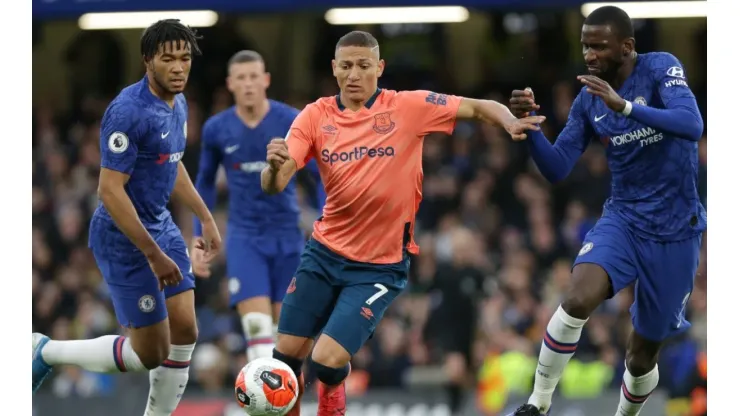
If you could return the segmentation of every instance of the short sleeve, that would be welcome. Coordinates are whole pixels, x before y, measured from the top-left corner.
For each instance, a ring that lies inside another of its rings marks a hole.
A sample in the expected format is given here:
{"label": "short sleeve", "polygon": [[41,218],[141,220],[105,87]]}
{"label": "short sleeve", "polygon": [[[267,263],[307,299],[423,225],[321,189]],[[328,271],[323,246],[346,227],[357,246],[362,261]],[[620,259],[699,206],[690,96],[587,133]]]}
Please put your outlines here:
{"label": "short sleeve", "polygon": [[410,114],[411,118],[419,121],[419,125],[422,130],[419,135],[423,136],[437,132],[448,134],[453,132],[456,122],[458,109],[462,101],[462,97],[452,95],[440,94],[435,92],[422,90],[399,92],[399,97],[402,101],[399,104],[405,107]]}
{"label": "short sleeve", "polygon": [[138,145],[141,139],[141,133],[142,129],[140,125],[139,114],[136,107],[131,104],[114,103],[109,106],[104,115],[101,124],[100,137],[101,167],[121,172],[130,175],[134,169],[138,152]]}
{"label": "short sleeve", "polygon": [[666,108],[672,108],[671,101],[684,98],[696,99],[688,84],[685,71],[682,65],[676,57],[669,53],[660,53],[652,59],[651,65],[651,71],[652,77],[657,86],[661,98]]}
{"label": "short sleeve", "polygon": [[312,107],[309,106],[299,113],[291,125],[289,130],[285,138],[291,158],[295,160],[298,170],[302,169],[312,158],[312,149],[314,145],[313,130],[313,126],[311,116]]}

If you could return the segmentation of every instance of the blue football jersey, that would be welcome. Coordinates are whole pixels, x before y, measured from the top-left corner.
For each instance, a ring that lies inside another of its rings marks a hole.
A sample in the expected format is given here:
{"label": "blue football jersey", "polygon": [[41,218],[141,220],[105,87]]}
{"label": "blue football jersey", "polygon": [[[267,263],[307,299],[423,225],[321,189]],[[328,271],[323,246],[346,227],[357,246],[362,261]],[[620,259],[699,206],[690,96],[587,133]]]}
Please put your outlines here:
{"label": "blue football jersey", "polygon": [[[567,124],[555,144],[562,150],[582,153],[593,139],[599,140],[605,147],[612,178],[611,196],[604,205],[604,215],[613,214],[622,218],[640,237],[662,241],[675,241],[690,238],[706,230],[707,217],[698,192],[699,172],[698,142],[663,131],[611,110],[605,104],[602,99],[587,92],[584,86],[573,103]],[[682,64],[670,53],[657,52],[638,55],[634,70],[616,93],[635,106],[645,106],[660,109],[671,108],[676,102],[692,103],[686,107],[701,120],[694,96],[687,83]]]}
{"label": "blue football jersey", "polygon": [[[147,77],[124,89],[109,105],[102,119],[100,136],[101,168],[118,171],[131,176],[125,187],[125,191],[131,200],[142,223],[152,235],[156,235],[171,223],[171,214],[167,208],[178,172],[178,162],[182,159],[186,145],[187,119],[188,111],[186,99],[181,93],[176,96],[173,108],[153,94],[149,89]],[[101,201],[93,216],[93,221],[97,219],[113,221]],[[91,236],[91,245],[96,241],[104,241]]]}
{"label": "blue football jersey", "polygon": [[[215,206],[216,192],[214,185],[219,166],[223,166],[226,174],[229,200],[228,221],[229,232],[252,234],[268,232],[273,234],[283,232],[294,234],[299,230],[299,219],[300,211],[297,200],[295,177],[281,194],[271,195],[264,193],[261,187],[261,172],[266,166],[267,146],[272,139],[285,137],[299,111],[292,107],[270,99],[270,108],[262,121],[254,129],[247,126],[237,115],[236,108],[232,107],[213,116],[204,123],[202,138],[202,149],[196,187],[206,203],[211,207]],[[201,233],[201,225],[196,217],[194,230],[197,236]]]}

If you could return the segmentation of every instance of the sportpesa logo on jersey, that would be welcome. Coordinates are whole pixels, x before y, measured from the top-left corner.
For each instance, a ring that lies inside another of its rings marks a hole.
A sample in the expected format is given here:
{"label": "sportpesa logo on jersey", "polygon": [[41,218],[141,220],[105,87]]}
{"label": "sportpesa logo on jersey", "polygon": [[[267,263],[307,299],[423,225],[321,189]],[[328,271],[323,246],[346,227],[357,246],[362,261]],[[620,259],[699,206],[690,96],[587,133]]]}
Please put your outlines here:
{"label": "sportpesa logo on jersey", "polygon": [[331,152],[327,149],[322,150],[322,161],[331,165],[340,162],[351,162],[358,161],[366,157],[371,159],[379,157],[391,157],[395,156],[395,150],[392,146],[372,148],[363,146],[354,148],[348,152]]}

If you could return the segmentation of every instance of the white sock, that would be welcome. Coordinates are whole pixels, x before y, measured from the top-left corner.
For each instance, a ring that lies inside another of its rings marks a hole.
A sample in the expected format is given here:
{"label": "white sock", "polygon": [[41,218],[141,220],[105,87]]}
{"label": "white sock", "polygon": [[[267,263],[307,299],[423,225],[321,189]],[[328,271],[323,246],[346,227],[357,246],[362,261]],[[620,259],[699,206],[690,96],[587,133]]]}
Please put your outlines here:
{"label": "white sock", "polygon": [[568,362],[574,354],[584,325],[588,321],[569,316],[560,305],[549,322],[539,355],[539,359],[536,372],[533,392],[529,399],[528,403],[538,407],[541,413],[546,413],[550,408],[553,394],[557,385]]}
{"label": "white sock", "polygon": [[657,387],[659,380],[659,373],[657,364],[651,371],[644,375],[639,377],[632,376],[628,369],[625,369],[621,390],[619,406],[615,416],[637,416],[648,399],[653,390]]}
{"label": "white sock", "polygon": [[148,401],[144,416],[169,416],[174,412],[180,401],[185,390],[189,377],[189,368],[191,359],[195,344],[188,345],[171,345],[168,358],[158,367],[150,371],[149,375],[150,383],[150,389]]}
{"label": "white sock", "polygon": [[247,344],[247,360],[251,361],[258,358],[272,357],[272,351],[275,346],[275,337],[272,317],[266,314],[255,312],[246,313],[242,318],[242,323]]}
{"label": "white sock", "polygon": [[51,366],[60,365],[76,365],[93,372],[103,373],[145,371],[145,367],[131,346],[130,340],[124,336],[107,335],[95,339],[62,341],[49,340],[42,350],[42,359]]}

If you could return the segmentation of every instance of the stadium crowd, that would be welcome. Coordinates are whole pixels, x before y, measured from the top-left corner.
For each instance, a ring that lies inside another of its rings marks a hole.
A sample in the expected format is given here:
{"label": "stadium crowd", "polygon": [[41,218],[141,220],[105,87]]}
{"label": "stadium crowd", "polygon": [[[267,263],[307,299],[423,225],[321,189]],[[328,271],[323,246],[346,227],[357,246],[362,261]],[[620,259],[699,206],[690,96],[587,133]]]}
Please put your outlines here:
{"label": "stadium crowd", "polygon": [[[537,172],[523,143],[514,143],[500,130],[459,123],[452,136],[427,137],[424,148],[424,200],[419,211],[416,238],[423,251],[413,262],[411,283],[383,320],[370,343],[355,357],[352,387],[358,393],[367,388],[402,387],[409,382],[409,369],[439,366],[452,386],[485,386],[487,364],[508,354],[535,360],[544,330],[568,283],[572,261],[610,192],[610,177],[602,144],[596,143],[587,150],[570,176],[560,184],[550,185]],[[33,162],[33,329],[57,339],[90,338],[118,331],[105,286],[87,245],[88,220],[97,203],[96,191],[99,168],[99,121],[112,94],[101,89],[95,94],[77,94],[71,112],[62,112],[50,101],[34,103]],[[196,293],[200,338],[193,360],[191,389],[218,390],[231,385],[237,371],[245,364],[245,345],[237,315],[227,307],[226,276],[221,258],[210,280],[198,279]],[[603,387],[620,385],[623,365],[623,349],[630,326],[628,310],[632,294],[624,292],[608,302],[590,320],[576,355],[576,363],[599,363]],[[197,169],[201,127],[206,118],[230,105],[230,96],[218,82],[223,78],[215,70],[193,80],[188,126],[188,147],[183,161],[193,177]],[[704,261],[687,311],[694,327],[663,354],[676,371],[693,372],[692,359],[706,348],[706,265]],[[543,80],[535,91],[548,119],[545,133],[552,139],[562,127],[578,87],[564,75],[553,83]],[[49,386],[57,395],[106,395],[115,389],[116,379],[68,368],[57,372]],[[427,74],[422,84],[397,75],[387,87],[433,89],[448,93],[460,92],[449,81]],[[317,215],[310,179],[299,176],[306,232]],[[510,90],[504,85],[497,88],[484,87],[476,93],[506,102]],[[176,205],[172,210],[187,239],[191,235],[192,220]],[[706,201],[706,137],[700,144],[702,198]],[[660,375],[673,395],[685,395],[691,386]],[[225,233],[225,196],[222,179],[220,203],[215,215]],[[317,79],[315,95],[334,93],[331,79]],[[285,97],[300,109],[311,97]],[[693,86],[703,110],[706,90]],[[516,376],[531,378],[529,366]]]}

